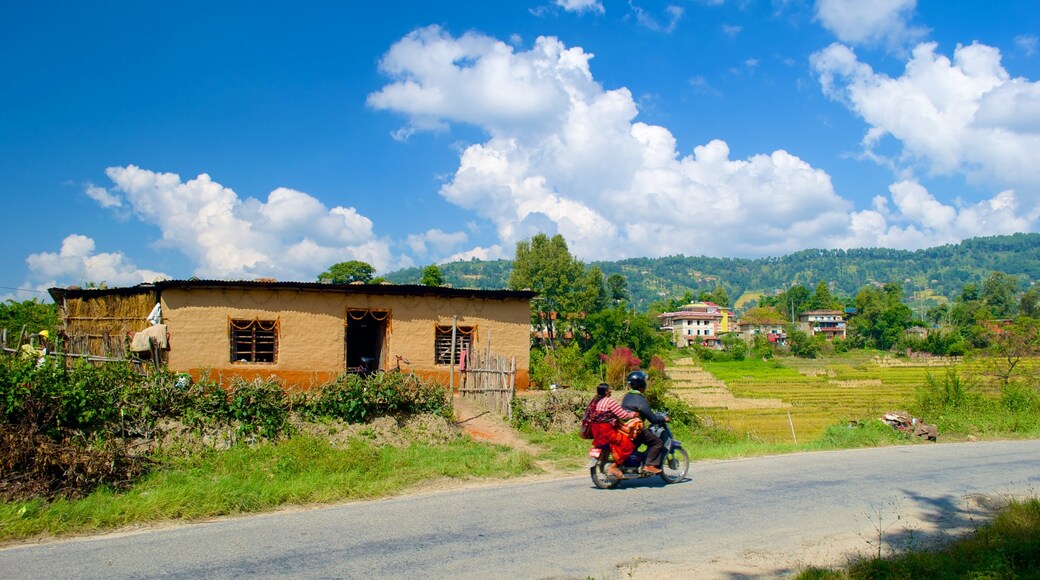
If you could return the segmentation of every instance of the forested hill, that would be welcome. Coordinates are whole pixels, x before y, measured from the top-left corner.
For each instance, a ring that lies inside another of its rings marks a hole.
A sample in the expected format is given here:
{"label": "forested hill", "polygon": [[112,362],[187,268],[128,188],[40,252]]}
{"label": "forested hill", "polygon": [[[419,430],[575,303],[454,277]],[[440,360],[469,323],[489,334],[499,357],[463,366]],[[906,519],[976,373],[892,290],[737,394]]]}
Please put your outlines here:
{"label": "forested hill", "polygon": [[[1033,233],[968,239],[960,243],[914,251],[874,248],[843,250],[807,250],[776,258],[747,259],[674,256],[659,258],[636,258],[610,262],[594,262],[587,264],[597,266],[607,275],[618,273],[625,275],[634,305],[642,307],[655,300],[683,297],[687,292],[711,291],[720,283],[734,302],[744,294],[768,293],[798,283],[812,290],[820,281],[827,281],[835,294],[851,296],[868,283],[900,282],[908,297],[918,293],[937,296],[955,297],[967,282],[981,283],[993,270],[1019,277],[1024,288],[1040,279],[1040,234]],[[494,289],[507,287],[511,266],[510,260],[482,261],[475,260],[439,265],[446,281],[451,286]],[[411,268],[386,275],[387,280],[397,283],[417,283],[421,276],[421,268]]]}

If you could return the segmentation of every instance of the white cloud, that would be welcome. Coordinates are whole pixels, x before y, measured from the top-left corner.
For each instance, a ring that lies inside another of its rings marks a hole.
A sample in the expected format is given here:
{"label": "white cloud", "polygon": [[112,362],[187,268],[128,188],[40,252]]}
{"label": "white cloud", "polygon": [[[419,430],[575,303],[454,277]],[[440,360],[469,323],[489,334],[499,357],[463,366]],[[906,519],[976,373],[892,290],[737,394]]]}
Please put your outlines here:
{"label": "white cloud", "polygon": [[1014,41],[1019,50],[1028,56],[1032,56],[1036,52],[1038,44],[1038,36],[1031,34],[1027,34],[1025,35],[1019,35],[1015,37]]}
{"label": "white cloud", "polygon": [[433,229],[421,234],[414,234],[407,236],[406,243],[414,255],[421,260],[431,256],[437,257],[449,255],[454,252],[468,241],[468,236],[463,232],[446,233],[439,229]]}
{"label": "white cloud", "polygon": [[657,32],[671,33],[675,30],[684,13],[683,7],[675,5],[667,5],[663,10],[663,15],[666,21],[663,25],[654,15],[642,8],[636,5],[633,0],[629,0],[630,8],[635,17],[637,22],[642,26],[650,30]]}
{"label": "white cloud", "polygon": [[[1009,190],[1001,192],[991,198],[973,205],[952,206],[941,203],[916,181],[901,181],[889,187],[890,198],[879,197],[875,199],[874,209],[853,213],[848,234],[828,240],[829,245],[840,247],[862,247],[879,246],[909,249],[919,249],[947,243],[954,243],[969,237],[988,236],[1034,230],[1040,220],[1040,212],[1036,209],[1026,212],[1022,211],[1015,193]],[[889,200],[895,208],[889,209]]]}
{"label": "white cloud", "polygon": [[[456,39],[435,26],[411,33],[390,49],[381,65],[392,81],[368,98],[372,106],[402,114],[413,131],[459,123],[473,124],[488,133],[487,140],[462,147],[458,168],[440,189],[443,198],[493,224],[499,241],[491,247],[458,252],[449,259],[508,257],[516,243],[537,233],[563,234],[575,255],[587,260],[678,254],[742,256],[778,255],[808,247],[910,246],[1035,227],[1037,219],[1028,198],[1010,190],[980,204],[950,206],[905,183],[896,185],[875,209],[859,211],[834,191],[829,175],[783,149],[735,160],[726,142],[715,140],[682,153],[669,129],[636,121],[638,108],[627,88],[607,90],[594,80],[590,66],[592,55],[550,37],[541,37],[527,51],[473,32]],[[813,57],[826,93],[845,102],[860,103],[859,80],[869,89],[878,78],[843,45]],[[915,77],[906,107],[941,97],[957,103],[957,83],[933,73],[928,79],[939,84],[929,93],[919,94],[929,83]],[[956,62],[976,77],[989,67],[984,53],[967,52]],[[408,239],[415,252],[429,251],[430,232]],[[902,130],[894,123],[868,136],[872,140]],[[933,144],[937,148],[951,139],[949,130]],[[1026,99],[1027,91],[1017,90],[1005,98]],[[936,154],[936,166],[950,161]],[[911,151],[929,151],[923,144]],[[913,137],[927,141],[936,135]],[[994,114],[991,123],[1004,123]]]}
{"label": "white cloud", "polygon": [[916,0],[817,0],[815,8],[816,18],[822,26],[836,36],[842,42],[855,45],[876,46],[883,45],[892,50],[897,50],[923,37],[927,30],[919,27],[913,27],[908,24],[916,6]]}
{"label": "white cloud", "polygon": [[915,48],[902,76],[895,78],[877,72],[859,60],[850,48],[837,43],[813,55],[811,61],[826,95],[845,104],[869,125],[863,144],[868,155],[879,157],[879,145],[886,136],[894,137],[901,148],[899,158],[887,160],[904,169],[918,165],[935,175],[965,174],[975,181],[1016,188],[1030,206],[1040,200],[1040,174],[1034,170],[1040,165],[1040,84],[1013,77],[1001,66],[1000,51],[978,43],[957,47],[952,60],[937,53],[935,43],[924,43]]}
{"label": "white cloud", "polygon": [[604,13],[605,11],[603,6],[599,0],[554,0],[555,5],[567,11],[574,12],[593,12]]}
{"label": "white cloud", "polygon": [[104,208],[122,207],[122,200],[118,195],[114,195],[104,188],[96,186],[92,184],[87,184],[84,189],[84,193]]}
{"label": "white cloud", "polygon": [[163,278],[170,278],[166,274],[150,270],[137,268],[122,252],[106,253],[95,253],[95,241],[89,237],[73,233],[64,239],[59,252],[43,252],[32,254],[26,259],[29,270],[29,279],[26,285],[40,289],[69,284],[84,285],[88,283],[105,283],[111,286],[126,286],[151,282]]}
{"label": "white cloud", "polygon": [[195,276],[227,279],[248,279],[260,276],[270,276],[287,280],[309,280],[335,262],[356,259],[370,263],[379,270],[410,265],[407,261],[395,263],[391,258],[388,242],[374,236],[371,221],[349,206],[328,208],[309,194],[286,188],[278,188],[270,193],[266,201],[251,198],[241,199],[233,190],[215,182],[206,173],[185,182],[174,173],[159,173],[131,166],[109,168],[106,172],[138,218],[159,228],[162,237],[157,246],[177,249],[196,263]]}
{"label": "white cloud", "polygon": [[[636,122],[637,108],[628,89],[605,90],[593,80],[589,64],[590,55],[552,38],[539,38],[529,51],[515,50],[505,43],[471,33],[455,39],[435,27],[409,34],[389,51],[382,64],[395,80],[370,97],[370,103],[406,115],[412,128],[424,122],[474,124],[489,132],[489,139],[464,148],[456,173],[440,190],[445,199],[478,215],[495,225],[500,246],[508,248],[538,232],[563,234],[575,253],[589,260],[678,253],[768,255],[818,245],[821,238],[844,231],[850,204],[835,194],[828,175],[784,151],[731,160],[727,144],[716,140],[682,156],[671,133],[663,127]],[[510,105],[497,98],[499,78],[519,92],[509,99],[523,104]]]}

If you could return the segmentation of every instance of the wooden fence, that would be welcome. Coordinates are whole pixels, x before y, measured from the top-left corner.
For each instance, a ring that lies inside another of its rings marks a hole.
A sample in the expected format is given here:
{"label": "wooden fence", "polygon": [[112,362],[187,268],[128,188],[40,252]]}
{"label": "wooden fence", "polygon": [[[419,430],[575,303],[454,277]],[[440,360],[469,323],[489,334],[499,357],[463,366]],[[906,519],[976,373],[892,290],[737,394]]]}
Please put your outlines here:
{"label": "wooden fence", "polygon": [[[144,360],[138,356],[129,354],[126,336],[105,334],[95,335],[81,335],[48,340],[46,344],[42,344],[40,335],[27,334],[24,330],[20,333],[11,333],[6,329],[0,329],[0,353],[12,356],[42,356],[62,358],[67,366],[79,359],[85,360],[95,365],[118,362],[129,362],[135,371],[144,374],[151,368],[157,370],[164,361],[165,355],[152,338],[149,343],[151,347]],[[31,348],[28,352],[22,348],[27,345]]]}
{"label": "wooden fence", "polygon": [[465,368],[461,373],[461,383],[459,392],[462,396],[472,399],[489,411],[494,411],[512,419],[512,403],[515,395],[516,375],[516,358],[492,354],[489,348],[483,352],[467,350],[465,361]]}

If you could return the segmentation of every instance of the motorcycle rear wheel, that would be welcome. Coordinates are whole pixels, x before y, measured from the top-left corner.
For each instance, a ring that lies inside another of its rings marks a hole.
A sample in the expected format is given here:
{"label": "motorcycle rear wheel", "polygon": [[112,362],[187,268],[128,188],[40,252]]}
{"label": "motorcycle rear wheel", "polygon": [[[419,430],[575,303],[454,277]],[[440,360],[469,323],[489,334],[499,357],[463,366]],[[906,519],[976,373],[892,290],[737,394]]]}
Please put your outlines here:
{"label": "motorcycle rear wheel", "polygon": [[671,451],[665,458],[660,477],[668,484],[680,482],[686,477],[689,469],[689,459],[687,451],[683,448],[678,448]]}
{"label": "motorcycle rear wheel", "polygon": [[596,487],[602,489],[611,489],[616,488],[622,480],[611,475],[606,470],[613,463],[604,459],[600,459],[594,466],[590,468],[591,479]]}

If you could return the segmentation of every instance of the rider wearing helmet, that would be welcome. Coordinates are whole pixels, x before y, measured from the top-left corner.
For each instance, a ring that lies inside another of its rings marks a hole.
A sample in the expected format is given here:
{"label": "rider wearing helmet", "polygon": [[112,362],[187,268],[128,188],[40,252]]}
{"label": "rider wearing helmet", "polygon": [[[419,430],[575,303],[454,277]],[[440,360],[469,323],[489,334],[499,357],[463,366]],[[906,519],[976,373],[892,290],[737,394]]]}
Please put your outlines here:
{"label": "rider wearing helmet", "polygon": [[[662,424],[669,420],[666,415],[654,412],[650,407],[644,395],[647,385],[647,374],[640,369],[627,374],[626,381],[631,390],[623,399],[621,406],[624,409],[637,412],[646,423]],[[645,443],[647,447],[647,453],[644,465],[644,470],[657,475],[662,471],[657,466],[660,462],[660,457],[663,447],[663,441],[648,429],[644,429],[633,441],[636,448]]]}

